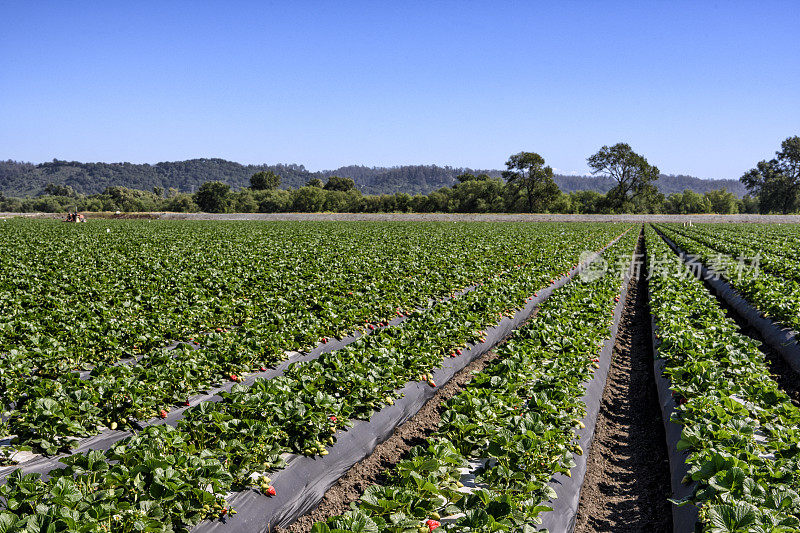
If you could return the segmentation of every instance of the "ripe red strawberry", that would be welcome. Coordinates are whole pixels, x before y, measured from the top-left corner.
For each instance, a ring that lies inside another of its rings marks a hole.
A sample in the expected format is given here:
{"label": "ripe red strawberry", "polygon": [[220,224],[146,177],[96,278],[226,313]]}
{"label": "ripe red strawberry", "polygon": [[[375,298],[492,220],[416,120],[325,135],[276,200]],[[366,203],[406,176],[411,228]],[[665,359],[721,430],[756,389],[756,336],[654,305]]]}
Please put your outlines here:
{"label": "ripe red strawberry", "polygon": [[434,387],[436,387],[436,385],[435,381],[431,380],[428,381],[429,386]]}
{"label": "ripe red strawberry", "polygon": [[223,515],[226,515],[228,511],[227,507],[223,507],[221,511],[222,516]]}
{"label": "ripe red strawberry", "polygon": [[261,373],[262,372],[266,371],[266,367],[262,366],[260,368]]}
{"label": "ripe red strawberry", "polygon": [[327,338],[323,337],[322,339],[322,343],[324,344],[328,342]]}
{"label": "ripe red strawberry", "polygon": [[238,381],[238,377],[237,375],[232,373],[229,377],[230,380],[235,382]]}
{"label": "ripe red strawberry", "polygon": [[168,413],[167,412],[166,410],[162,409],[159,414],[160,418],[164,419],[166,418]]}
{"label": "ripe red strawberry", "polygon": [[437,528],[441,525],[439,521],[431,519],[428,519],[425,523],[428,527],[430,532]]}
{"label": "ripe red strawberry", "polygon": [[338,420],[336,416],[335,415],[331,415],[330,417],[329,415],[329,420],[335,423]]}
{"label": "ripe red strawberry", "polygon": [[267,490],[267,494],[270,496],[274,496],[276,495],[276,491],[274,487],[273,486],[269,486]]}

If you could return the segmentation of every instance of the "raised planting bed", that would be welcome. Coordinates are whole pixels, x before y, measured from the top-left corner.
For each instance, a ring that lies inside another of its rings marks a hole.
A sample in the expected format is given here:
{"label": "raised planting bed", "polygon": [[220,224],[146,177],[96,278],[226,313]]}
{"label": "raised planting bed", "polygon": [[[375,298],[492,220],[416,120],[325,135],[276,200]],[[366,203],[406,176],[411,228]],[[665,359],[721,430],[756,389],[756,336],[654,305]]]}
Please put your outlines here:
{"label": "raised planting bed", "polygon": [[[800,412],[772,379],[756,342],[741,333],[700,281],[688,269],[678,276],[671,265],[654,261],[650,277],[651,301],[657,354],[656,369],[663,378],[659,383],[669,448],[675,500],[673,519],[676,532],[705,531],[796,531],[800,526],[800,470],[798,463],[800,456]],[[666,243],[649,228],[646,232],[648,255],[673,254]],[[691,520],[696,511],[697,525]]]}

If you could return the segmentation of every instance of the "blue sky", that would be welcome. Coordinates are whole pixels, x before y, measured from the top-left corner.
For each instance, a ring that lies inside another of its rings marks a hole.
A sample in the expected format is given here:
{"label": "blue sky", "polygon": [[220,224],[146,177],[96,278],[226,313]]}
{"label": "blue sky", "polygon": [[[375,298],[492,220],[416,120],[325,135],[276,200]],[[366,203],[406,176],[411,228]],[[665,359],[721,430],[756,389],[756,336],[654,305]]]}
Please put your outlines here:
{"label": "blue sky", "polygon": [[538,152],[562,173],[585,173],[585,159],[603,145],[626,141],[664,172],[736,179],[759,160],[771,156],[785,137],[800,134],[800,7],[797,2],[440,2],[210,2],[0,2],[0,159],[156,162],[201,157],[220,157],[246,163],[302,163],[314,171],[349,164],[384,165],[427,163],[500,169],[509,155],[522,150]]}

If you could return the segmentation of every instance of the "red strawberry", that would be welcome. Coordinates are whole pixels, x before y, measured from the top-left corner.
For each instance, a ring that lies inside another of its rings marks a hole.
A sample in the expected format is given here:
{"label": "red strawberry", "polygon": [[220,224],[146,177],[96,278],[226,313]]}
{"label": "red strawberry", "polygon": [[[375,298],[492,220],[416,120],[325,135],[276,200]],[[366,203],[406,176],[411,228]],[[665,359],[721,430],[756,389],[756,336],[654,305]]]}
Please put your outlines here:
{"label": "red strawberry", "polygon": [[164,419],[166,418],[168,413],[167,412],[166,410],[162,409],[159,414],[160,418]]}
{"label": "red strawberry", "polygon": [[188,407],[190,404],[190,403],[188,399],[183,402],[183,405]]}
{"label": "red strawberry", "polygon": [[262,372],[266,371],[266,367],[262,366],[260,368],[261,373]]}
{"label": "red strawberry", "polygon": [[327,341],[328,343],[327,338],[323,338],[322,341],[323,344],[327,343]]}
{"label": "red strawberry", "polygon": [[457,349],[456,352],[456,354],[460,355],[462,354],[462,350],[461,349]]}
{"label": "red strawberry", "polygon": [[335,423],[336,421],[337,423],[337,417],[335,415],[331,415],[329,418],[329,420]]}
{"label": "red strawberry", "polygon": [[428,519],[425,523],[428,527],[430,532],[437,528],[441,525],[439,521],[431,519]]}
{"label": "red strawberry", "polygon": [[274,496],[276,495],[276,491],[274,487],[273,486],[269,486],[267,490],[267,494],[270,496]]}
{"label": "red strawberry", "polygon": [[230,380],[236,382],[234,381],[238,381],[238,377],[234,374],[230,374],[229,377]]}

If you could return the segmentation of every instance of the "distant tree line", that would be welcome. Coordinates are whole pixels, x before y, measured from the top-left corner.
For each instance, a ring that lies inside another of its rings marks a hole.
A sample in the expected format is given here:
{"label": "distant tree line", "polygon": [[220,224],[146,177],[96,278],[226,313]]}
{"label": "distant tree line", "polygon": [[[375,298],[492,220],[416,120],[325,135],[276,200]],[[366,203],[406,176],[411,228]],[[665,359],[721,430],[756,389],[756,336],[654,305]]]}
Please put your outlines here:
{"label": "distant tree line", "polygon": [[[45,195],[49,184],[69,186],[77,193],[87,195],[101,194],[109,187],[119,186],[146,191],[160,188],[166,191],[173,189],[185,193],[195,193],[204,182],[219,181],[229,184],[233,190],[249,187],[249,177],[259,172],[272,172],[281,177],[281,188],[297,190],[316,177],[324,182],[332,176],[351,178],[364,195],[381,195],[401,192],[426,195],[443,187],[452,187],[458,183],[457,176],[466,173],[501,177],[502,170],[484,170],[433,165],[410,165],[391,167],[344,166],[337,169],[313,172],[298,164],[245,165],[221,159],[195,159],[186,161],[166,162],[154,164],[110,163],[86,163],[59,160],[38,164],[10,161],[0,161],[0,190],[8,196],[24,197]],[[705,180],[683,175],[661,175],[655,185],[665,195],[683,192],[686,188],[702,194],[708,191],[725,188],[739,197],[747,193],[744,185],[737,180]],[[615,179],[605,175],[583,176],[564,176],[554,172],[553,179],[563,193],[585,190],[592,190],[605,194],[616,184]]]}
{"label": "distant tree line", "polygon": [[556,182],[553,170],[538,153],[522,152],[510,156],[502,173],[462,172],[456,175],[452,185],[440,187],[426,194],[402,192],[390,194],[364,194],[353,177],[313,175],[299,186],[286,188],[278,169],[260,169],[250,175],[246,184],[237,187],[221,180],[211,180],[201,183],[192,194],[156,185],[150,191],[111,185],[98,194],[81,194],[69,185],[46,183],[41,196],[24,198],[0,195],[0,211],[25,212],[63,212],[74,209],[81,211],[118,211],[133,212],[154,211],[187,212],[202,211],[216,213],[243,212],[353,212],[357,213],[410,212],[488,213],[492,212],[607,213],[719,213],[758,212],[762,206],[756,198],[746,195],[742,200],[724,188],[700,193],[688,189],[665,196],[655,185],[662,177],[658,169],[624,143],[605,146],[586,160],[595,175],[609,184],[605,193],[591,190],[562,191]]}

